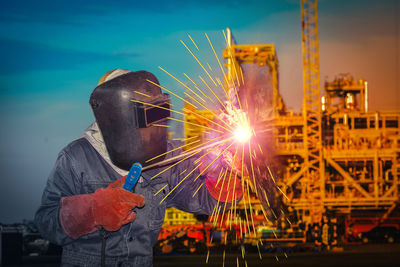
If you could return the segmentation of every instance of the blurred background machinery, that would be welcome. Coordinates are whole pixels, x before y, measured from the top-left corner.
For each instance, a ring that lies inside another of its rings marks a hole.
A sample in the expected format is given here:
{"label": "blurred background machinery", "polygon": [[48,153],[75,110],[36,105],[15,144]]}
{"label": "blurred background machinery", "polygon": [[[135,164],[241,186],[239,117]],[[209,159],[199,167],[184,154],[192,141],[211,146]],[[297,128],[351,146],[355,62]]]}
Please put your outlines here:
{"label": "blurred background machinery", "polygon": [[[260,204],[255,195],[251,197],[252,210],[240,203],[238,208],[245,209],[254,214],[256,231],[252,231],[259,237],[274,237],[267,230],[275,229],[274,238],[283,239],[290,236],[294,240],[305,241],[305,226],[322,222],[324,215],[337,224],[348,240],[360,238],[362,233],[368,231],[377,226],[386,224],[399,229],[400,215],[396,215],[399,200],[400,156],[400,111],[371,111],[368,106],[368,84],[365,80],[353,78],[350,74],[339,74],[331,81],[325,81],[321,97],[319,70],[318,25],[317,0],[301,0],[302,23],[303,85],[303,106],[302,113],[298,114],[286,108],[283,100],[279,93],[278,74],[278,61],[273,44],[236,44],[231,32],[227,30],[227,47],[223,52],[223,56],[226,60],[227,80],[240,84],[239,80],[250,81],[265,89],[260,103],[270,108],[262,111],[273,131],[273,147],[269,148],[276,154],[274,161],[280,164],[275,177],[278,186],[287,196],[284,200],[286,218],[273,225],[268,224],[261,214]],[[197,138],[201,139],[204,129],[191,123],[207,125],[207,120],[202,121],[189,113],[185,115],[185,138]],[[173,215],[167,214],[164,225],[173,225]],[[205,110],[201,110],[202,116],[212,119],[212,114]],[[252,90],[251,85],[242,87],[241,90]],[[284,229],[292,234],[279,234]],[[296,235],[297,230],[303,230],[303,235]],[[177,214],[181,212],[174,209],[173,213]],[[187,222],[193,225],[193,220]]]}

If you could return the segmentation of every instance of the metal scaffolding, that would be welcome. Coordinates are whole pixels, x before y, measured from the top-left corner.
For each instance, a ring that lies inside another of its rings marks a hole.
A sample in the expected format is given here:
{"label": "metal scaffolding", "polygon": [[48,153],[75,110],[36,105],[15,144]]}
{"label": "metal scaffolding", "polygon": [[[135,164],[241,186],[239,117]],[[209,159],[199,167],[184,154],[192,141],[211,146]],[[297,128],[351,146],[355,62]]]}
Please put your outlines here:
{"label": "metal scaffolding", "polygon": [[[223,52],[226,63],[228,86],[235,83],[239,85],[244,76],[239,76],[245,64],[254,64],[267,67],[272,85],[272,104],[271,121],[273,132],[273,150],[276,155],[275,159],[281,166],[276,175],[277,185],[289,198],[284,198],[286,206],[296,214],[302,221],[311,222],[320,221],[323,213],[328,212],[340,215],[350,215],[356,211],[373,211],[384,219],[396,206],[399,200],[400,178],[400,111],[371,111],[368,106],[368,83],[364,80],[356,80],[350,75],[339,75],[332,81],[326,81],[324,87],[324,96],[320,92],[318,44],[317,0],[302,0],[302,34],[304,87],[303,96],[303,111],[299,115],[287,109],[279,93],[278,80],[278,61],[273,44],[236,44],[231,41]],[[194,126],[195,124],[208,125],[206,120],[201,121],[189,111],[185,114],[185,139],[202,135],[204,128]],[[212,119],[212,113],[208,111],[195,111],[205,117]],[[260,203],[252,196],[253,208]],[[232,40],[229,30],[228,40]]]}

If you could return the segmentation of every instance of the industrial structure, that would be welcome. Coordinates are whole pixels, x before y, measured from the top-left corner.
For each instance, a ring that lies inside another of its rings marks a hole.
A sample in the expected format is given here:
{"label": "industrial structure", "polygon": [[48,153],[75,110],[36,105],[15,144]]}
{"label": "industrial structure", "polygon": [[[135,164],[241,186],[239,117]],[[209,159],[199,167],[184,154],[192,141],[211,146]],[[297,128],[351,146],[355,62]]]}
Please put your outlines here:
{"label": "industrial structure", "polygon": [[[303,64],[303,107],[301,115],[287,109],[279,93],[278,72],[278,61],[273,44],[236,44],[229,36],[227,48],[223,52],[223,56],[226,60],[227,80],[238,80],[238,76],[245,64],[253,64],[266,69],[272,88],[272,108],[270,124],[273,130],[274,150],[281,167],[275,176],[277,185],[288,196],[282,200],[288,209],[300,221],[312,223],[320,221],[324,213],[334,217],[355,218],[361,214],[373,214],[375,223],[384,222],[399,202],[400,176],[400,111],[373,111],[368,109],[368,82],[361,79],[355,79],[349,74],[340,74],[332,81],[325,81],[324,90],[321,97],[319,74],[318,27],[317,0],[302,0],[302,42]],[[203,129],[189,122],[194,122],[206,125],[208,121],[199,121],[198,117],[187,112],[185,119],[185,138],[201,135]],[[256,198],[252,198],[255,215],[258,203]],[[202,116],[213,116],[209,112],[201,110]],[[168,213],[164,224],[171,224]],[[228,29],[227,35],[232,35]]]}

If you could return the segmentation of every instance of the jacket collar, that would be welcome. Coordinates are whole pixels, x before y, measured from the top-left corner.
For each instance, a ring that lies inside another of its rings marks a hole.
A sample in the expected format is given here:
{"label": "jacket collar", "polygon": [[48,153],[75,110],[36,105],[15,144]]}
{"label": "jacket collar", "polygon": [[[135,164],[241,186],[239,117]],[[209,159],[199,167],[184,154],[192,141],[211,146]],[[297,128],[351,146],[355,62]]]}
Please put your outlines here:
{"label": "jacket collar", "polygon": [[94,122],[86,129],[82,137],[88,140],[89,142],[94,148],[103,158],[114,170],[122,176],[128,175],[128,171],[122,169],[114,165],[111,160],[109,154],[105,145],[103,137],[99,128],[97,122]]}
{"label": "jacket collar", "polygon": [[[86,129],[82,137],[88,140],[89,142],[94,148],[111,167],[118,173],[122,176],[128,175],[128,171],[122,169],[114,165],[111,160],[103,139],[101,132],[96,122],[94,122]],[[162,170],[162,168],[150,170],[143,172],[141,178],[139,179],[139,183],[142,187],[146,187],[150,184],[156,184],[163,183],[167,182],[165,173],[162,174],[156,177],[153,177],[157,174]]]}

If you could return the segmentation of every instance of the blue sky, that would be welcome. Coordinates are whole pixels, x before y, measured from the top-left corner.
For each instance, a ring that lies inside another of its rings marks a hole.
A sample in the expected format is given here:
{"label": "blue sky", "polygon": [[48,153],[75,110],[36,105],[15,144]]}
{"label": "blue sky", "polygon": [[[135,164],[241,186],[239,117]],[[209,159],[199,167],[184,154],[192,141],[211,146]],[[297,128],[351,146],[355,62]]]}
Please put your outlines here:
{"label": "blue sky", "polygon": [[[183,71],[193,78],[202,73],[201,69],[180,43],[180,39],[190,45],[189,33],[200,47],[199,57],[216,69],[218,68],[203,33],[209,34],[219,56],[224,46],[223,28],[230,27],[238,43],[275,43],[280,65],[280,91],[287,105],[297,111],[301,108],[302,89],[300,7],[300,1],[295,0],[199,1],[172,0],[166,1],[40,1],[3,1],[0,14],[0,222],[9,223],[32,218],[39,204],[42,191],[58,152],[72,140],[78,138],[94,118],[88,104],[89,95],[104,72],[116,68],[126,68],[132,70],[148,70],[155,74],[162,85],[177,92],[184,92],[173,80],[157,68],[161,66],[183,79]],[[346,1],[321,0],[319,5],[320,59],[322,83],[326,77],[332,79],[336,74],[350,72],[357,78],[368,79],[370,86],[370,109],[400,109],[399,82],[399,1],[392,0],[378,1]]]}

